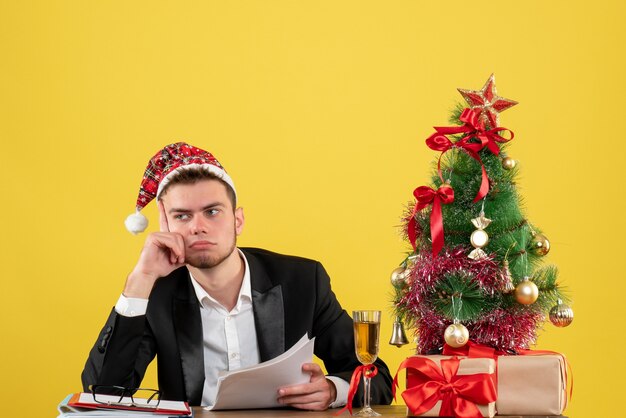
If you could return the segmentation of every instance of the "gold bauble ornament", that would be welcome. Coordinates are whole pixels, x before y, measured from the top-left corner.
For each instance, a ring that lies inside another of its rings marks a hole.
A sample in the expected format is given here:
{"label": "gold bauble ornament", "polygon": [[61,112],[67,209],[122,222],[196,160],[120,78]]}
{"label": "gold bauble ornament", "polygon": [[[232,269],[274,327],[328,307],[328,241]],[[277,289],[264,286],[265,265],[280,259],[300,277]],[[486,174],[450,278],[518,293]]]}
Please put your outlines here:
{"label": "gold bauble ornament", "polygon": [[550,242],[545,235],[537,233],[533,233],[532,236],[531,247],[531,251],[536,255],[540,256],[544,256],[549,253],[550,247]]}
{"label": "gold bauble ornament", "polygon": [[395,269],[394,269],[391,274],[391,282],[394,287],[403,287],[406,283],[406,278],[408,271],[403,267],[399,267]]}
{"label": "gold bauble ornament", "polygon": [[565,327],[571,324],[573,320],[574,314],[573,310],[568,305],[561,303],[563,302],[559,299],[556,306],[551,309],[549,314],[549,318],[552,324],[558,327]]}
{"label": "gold bauble ornament", "polygon": [[444,339],[446,343],[450,346],[454,348],[458,348],[464,346],[469,340],[469,332],[465,326],[457,322],[455,322],[447,327],[444,333]]}
{"label": "gold bauble ornament", "polygon": [[515,290],[515,298],[520,304],[529,305],[533,303],[537,300],[538,296],[538,289],[535,283],[534,283],[527,277],[525,277],[522,282],[519,283]]}
{"label": "gold bauble ornament", "polygon": [[513,159],[509,157],[506,157],[502,159],[502,167],[506,170],[512,170],[516,165],[516,160]]}

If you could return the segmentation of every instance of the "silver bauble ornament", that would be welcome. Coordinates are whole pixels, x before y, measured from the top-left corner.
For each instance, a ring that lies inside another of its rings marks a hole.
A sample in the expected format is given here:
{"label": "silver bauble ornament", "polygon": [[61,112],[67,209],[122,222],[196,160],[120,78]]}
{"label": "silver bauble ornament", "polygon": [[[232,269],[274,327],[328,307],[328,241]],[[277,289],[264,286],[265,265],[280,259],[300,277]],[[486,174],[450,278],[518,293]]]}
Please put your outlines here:
{"label": "silver bauble ornament", "polygon": [[567,305],[562,303],[560,299],[557,301],[557,305],[550,309],[549,318],[552,324],[558,327],[565,327],[571,324],[574,317],[574,313],[572,309]]}

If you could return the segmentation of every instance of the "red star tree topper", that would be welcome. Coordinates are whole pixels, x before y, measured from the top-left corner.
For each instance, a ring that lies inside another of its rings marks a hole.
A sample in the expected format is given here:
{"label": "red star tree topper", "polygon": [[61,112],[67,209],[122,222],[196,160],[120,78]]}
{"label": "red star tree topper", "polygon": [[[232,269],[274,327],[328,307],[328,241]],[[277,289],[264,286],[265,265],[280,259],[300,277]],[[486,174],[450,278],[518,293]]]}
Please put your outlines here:
{"label": "red star tree topper", "polygon": [[499,113],[519,103],[518,102],[498,96],[495,81],[495,76],[492,74],[488,79],[482,89],[478,91],[475,90],[457,89],[468,103],[471,109],[478,109],[480,112],[480,119],[491,128],[495,128],[499,126]]}

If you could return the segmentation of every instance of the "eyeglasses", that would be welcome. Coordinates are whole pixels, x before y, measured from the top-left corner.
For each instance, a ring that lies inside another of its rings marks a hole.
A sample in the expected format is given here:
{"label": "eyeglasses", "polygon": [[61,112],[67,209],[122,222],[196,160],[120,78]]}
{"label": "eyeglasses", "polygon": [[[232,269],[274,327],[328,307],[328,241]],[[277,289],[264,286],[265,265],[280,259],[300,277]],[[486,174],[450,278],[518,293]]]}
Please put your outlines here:
{"label": "eyeglasses", "polygon": [[121,406],[141,408],[142,410],[151,411],[157,410],[160,402],[160,391],[154,389],[134,388],[128,388],[120,386],[100,385],[91,385],[90,388],[94,401],[97,403],[109,406]]}

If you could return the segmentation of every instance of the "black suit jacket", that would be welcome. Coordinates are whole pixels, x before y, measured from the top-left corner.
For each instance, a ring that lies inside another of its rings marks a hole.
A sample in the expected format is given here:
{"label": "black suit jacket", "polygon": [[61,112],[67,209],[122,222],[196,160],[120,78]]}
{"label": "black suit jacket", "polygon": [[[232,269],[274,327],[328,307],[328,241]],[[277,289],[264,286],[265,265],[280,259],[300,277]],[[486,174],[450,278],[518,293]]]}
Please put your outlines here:
{"label": "black suit jacket", "polygon": [[[82,374],[82,381],[85,391],[93,384],[139,387],[148,364],[157,356],[159,386],[164,399],[188,401],[190,405],[200,405],[204,382],[203,339],[200,306],[185,266],[156,281],[150,296],[146,316],[124,317],[112,311],[95,344],[90,353]],[[254,318],[261,361],[267,361],[281,354],[293,345],[306,333],[311,337],[316,337],[314,352],[323,361],[329,375],[337,376],[349,381],[353,370],[360,364],[355,356],[352,320],[341,307],[331,289],[329,276],[319,262],[297,257],[281,255],[259,249],[243,248],[250,270]],[[391,400],[391,376],[384,362],[378,358],[376,364],[380,372],[372,381],[372,404],[389,404]],[[361,386],[353,404],[359,405],[363,396]]]}

